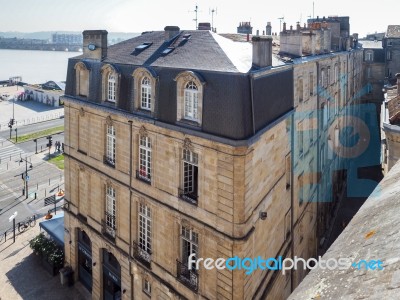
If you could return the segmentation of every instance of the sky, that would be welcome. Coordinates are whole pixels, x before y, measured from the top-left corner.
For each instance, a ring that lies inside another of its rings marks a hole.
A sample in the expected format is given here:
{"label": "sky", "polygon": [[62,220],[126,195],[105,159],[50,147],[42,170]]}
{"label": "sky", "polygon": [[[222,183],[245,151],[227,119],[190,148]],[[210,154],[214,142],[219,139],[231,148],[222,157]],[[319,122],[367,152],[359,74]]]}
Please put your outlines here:
{"label": "sky", "polygon": [[313,13],[314,2],[314,17],[331,15],[350,16],[350,27],[351,33],[359,33],[361,38],[368,33],[385,32],[388,24],[400,24],[399,12],[400,2],[393,0],[367,0],[361,1],[353,0],[342,0],[328,1],[324,0],[308,1],[289,0],[281,1],[260,1],[248,0],[244,1],[210,0],[187,1],[165,0],[140,1],[136,0],[16,0],[10,1],[0,0],[0,31],[16,31],[25,32],[48,31],[81,31],[91,29],[105,29],[111,32],[140,32],[154,30],[161,30],[168,25],[175,25],[183,29],[195,30],[195,9],[197,4],[199,22],[212,22],[211,9],[215,10],[213,23],[219,33],[234,32],[241,21],[250,21],[253,27],[253,34],[258,29],[262,32],[269,21],[272,25],[272,32],[279,32],[280,24],[279,18],[284,17],[288,27],[299,21],[303,24]]}

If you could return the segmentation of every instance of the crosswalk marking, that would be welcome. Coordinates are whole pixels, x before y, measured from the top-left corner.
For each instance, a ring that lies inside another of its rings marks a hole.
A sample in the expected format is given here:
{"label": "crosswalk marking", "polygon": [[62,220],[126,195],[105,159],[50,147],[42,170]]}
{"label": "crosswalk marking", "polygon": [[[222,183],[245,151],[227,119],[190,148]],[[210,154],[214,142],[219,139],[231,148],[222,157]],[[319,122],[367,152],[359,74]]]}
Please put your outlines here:
{"label": "crosswalk marking", "polygon": [[[7,144],[7,146],[4,142],[3,147],[0,147],[0,164],[2,164],[4,162],[9,162],[11,156],[11,161],[14,161],[18,159],[21,155],[25,153],[23,150],[13,144]],[[0,144],[6,140],[0,138]]]}

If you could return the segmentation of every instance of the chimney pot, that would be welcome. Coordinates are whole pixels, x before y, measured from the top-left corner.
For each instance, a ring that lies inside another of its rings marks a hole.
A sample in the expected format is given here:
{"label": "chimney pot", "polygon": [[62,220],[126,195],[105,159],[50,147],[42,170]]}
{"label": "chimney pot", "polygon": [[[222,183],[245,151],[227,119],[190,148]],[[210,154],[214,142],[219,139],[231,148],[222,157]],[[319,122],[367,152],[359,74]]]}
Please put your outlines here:
{"label": "chimney pot", "polygon": [[107,57],[107,46],[108,48],[107,39],[108,32],[105,30],[86,30],[82,32],[83,36],[83,54],[92,59],[101,60]]}
{"label": "chimney pot", "polygon": [[179,34],[180,30],[181,29],[177,26],[166,26],[164,29],[164,33],[165,41],[169,41],[170,40],[174,37]]}
{"label": "chimney pot", "polygon": [[272,65],[272,37],[268,36],[253,36],[252,39],[252,47],[253,51],[252,58],[252,64],[254,68],[261,68],[268,67]]}

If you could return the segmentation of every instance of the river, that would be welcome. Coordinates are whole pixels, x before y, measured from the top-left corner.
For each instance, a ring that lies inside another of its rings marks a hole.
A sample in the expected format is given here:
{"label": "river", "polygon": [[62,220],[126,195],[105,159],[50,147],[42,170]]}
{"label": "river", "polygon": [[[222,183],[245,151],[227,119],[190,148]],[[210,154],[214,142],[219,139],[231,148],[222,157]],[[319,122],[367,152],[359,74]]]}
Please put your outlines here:
{"label": "river", "polygon": [[21,76],[23,82],[30,83],[43,83],[50,80],[57,81],[65,81],[66,79],[68,58],[80,55],[82,53],[76,52],[46,51],[18,50],[10,50],[0,49],[0,80],[7,80],[11,77],[16,76]]}

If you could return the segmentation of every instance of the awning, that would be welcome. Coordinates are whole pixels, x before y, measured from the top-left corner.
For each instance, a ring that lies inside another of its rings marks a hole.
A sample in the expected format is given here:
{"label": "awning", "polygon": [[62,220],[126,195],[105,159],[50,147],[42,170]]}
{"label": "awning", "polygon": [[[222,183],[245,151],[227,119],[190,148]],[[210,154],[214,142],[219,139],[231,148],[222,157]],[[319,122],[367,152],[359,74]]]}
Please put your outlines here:
{"label": "awning", "polygon": [[56,243],[63,247],[64,247],[64,214],[65,213],[61,212],[59,214],[55,215],[54,215],[52,219],[43,221],[39,223],[39,226],[44,230],[53,238]]}

